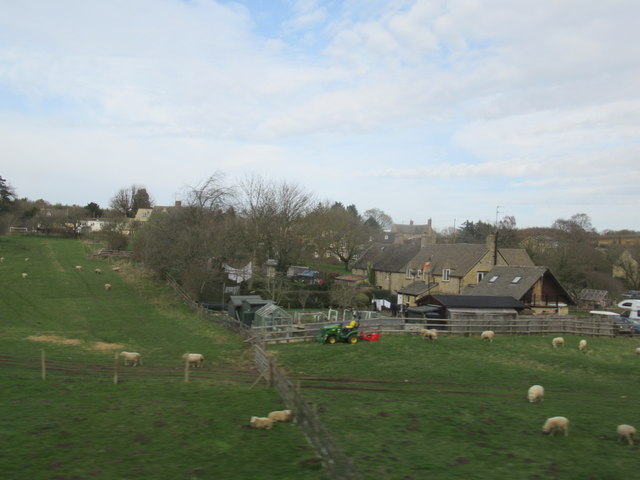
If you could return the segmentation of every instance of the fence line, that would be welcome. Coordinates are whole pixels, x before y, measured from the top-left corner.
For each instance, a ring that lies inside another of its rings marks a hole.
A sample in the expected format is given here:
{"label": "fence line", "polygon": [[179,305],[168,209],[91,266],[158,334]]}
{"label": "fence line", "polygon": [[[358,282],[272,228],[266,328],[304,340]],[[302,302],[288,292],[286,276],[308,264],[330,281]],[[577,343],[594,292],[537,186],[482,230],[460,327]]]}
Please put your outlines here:
{"label": "fence line", "polygon": [[285,406],[293,411],[295,420],[301,427],[306,438],[314,448],[332,478],[348,480],[359,480],[363,479],[362,475],[357,471],[352,461],[341,449],[328,430],[320,420],[313,404],[300,394],[299,386],[292,383],[282,372],[278,367],[274,358],[265,350],[264,335],[250,328],[240,321],[225,314],[215,314],[204,308],[190,298],[187,292],[171,277],[167,274],[167,281],[179,295],[187,306],[196,311],[203,317],[213,321],[238,334],[251,344],[254,354],[254,363],[257,371],[280,396]]}

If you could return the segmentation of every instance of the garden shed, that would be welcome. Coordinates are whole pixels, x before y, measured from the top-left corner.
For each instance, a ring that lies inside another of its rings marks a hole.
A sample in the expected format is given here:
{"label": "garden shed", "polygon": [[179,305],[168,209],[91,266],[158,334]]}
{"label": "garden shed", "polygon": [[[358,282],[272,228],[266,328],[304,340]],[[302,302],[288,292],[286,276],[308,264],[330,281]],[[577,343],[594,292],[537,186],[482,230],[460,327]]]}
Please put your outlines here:
{"label": "garden shed", "polygon": [[282,308],[274,303],[269,304],[265,305],[255,312],[252,327],[274,326],[289,325],[293,323],[293,317]]}
{"label": "garden shed", "polygon": [[231,295],[227,304],[227,313],[231,316],[241,321],[247,325],[252,326],[256,312],[266,305],[274,304],[274,300],[267,300],[258,295],[233,296]]}

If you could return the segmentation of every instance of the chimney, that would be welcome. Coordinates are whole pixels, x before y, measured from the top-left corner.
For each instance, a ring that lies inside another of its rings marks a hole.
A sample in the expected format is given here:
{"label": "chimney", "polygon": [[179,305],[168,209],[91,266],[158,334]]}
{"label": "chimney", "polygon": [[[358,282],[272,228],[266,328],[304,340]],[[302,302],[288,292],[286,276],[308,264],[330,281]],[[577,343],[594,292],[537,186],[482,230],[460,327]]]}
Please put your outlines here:
{"label": "chimney", "polygon": [[175,207],[181,207],[182,202],[180,200],[176,200],[175,203]]}
{"label": "chimney", "polygon": [[489,234],[486,238],[486,246],[488,249],[493,262],[493,266],[497,264],[497,234]]}
{"label": "chimney", "polygon": [[409,225],[413,225],[414,223],[414,221],[412,220],[410,220]]}

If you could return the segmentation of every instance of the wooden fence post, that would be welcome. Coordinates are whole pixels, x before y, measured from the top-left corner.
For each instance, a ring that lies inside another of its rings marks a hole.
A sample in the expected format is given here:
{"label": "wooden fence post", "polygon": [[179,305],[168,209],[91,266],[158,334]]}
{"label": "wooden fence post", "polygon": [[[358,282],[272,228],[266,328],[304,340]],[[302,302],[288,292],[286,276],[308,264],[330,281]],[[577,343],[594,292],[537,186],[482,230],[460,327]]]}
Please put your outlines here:
{"label": "wooden fence post", "polygon": [[119,356],[118,353],[115,353],[114,356],[114,369],[113,382],[114,384],[118,384],[118,367],[119,363],[118,360]]}
{"label": "wooden fence post", "polygon": [[41,378],[44,382],[46,379],[46,358],[45,349],[41,350]]}

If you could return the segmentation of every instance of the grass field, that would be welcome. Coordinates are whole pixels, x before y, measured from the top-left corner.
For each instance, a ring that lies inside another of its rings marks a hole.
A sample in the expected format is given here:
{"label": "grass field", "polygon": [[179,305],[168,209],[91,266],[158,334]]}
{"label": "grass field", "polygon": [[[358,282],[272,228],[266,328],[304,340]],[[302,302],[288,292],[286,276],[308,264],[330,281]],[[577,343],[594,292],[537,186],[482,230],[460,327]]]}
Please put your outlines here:
{"label": "grass field", "polygon": [[[361,342],[355,345],[290,344],[273,347],[290,377],[301,382],[304,395],[316,403],[322,419],[365,476],[370,479],[585,479],[614,480],[635,477],[640,466],[639,448],[618,442],[615,430],[618,424],[627,423],[640,428],[640,403],[639,358],[633,353],[640,339],[620,338],[589,338],[589,351],[585,354],[578,351],[578,337],[566,336],[567,348],[552,350],[550,336],[497,337],[493,344],[483,343],[477,338],[443,337],[432,343],[415,336],[383,336],[380,342]],[[539,433],[544,422],[550,416],[566,416],[570,421],[569,436],[547,436]],[[527,389],[534,384],[544,385],[547,394],[543,403],[529,403],[526,398]]]}
{"label": "grass field", "polygon": [[[251,369],[252,354],[237,336],[189,312],[166,286],[125,263],[118,274],[106,260],[91,260],[88,249],[76,240],[29,237],[0,237],[0,301],[0,479],[210,479],[214,478],[313,479],[327,478],[297,425],[279,424],[269,431],[248,429],[249,417],[284,408],[275,392],[260,385],[251,388],[257,374]],[[142,352],[145,366],[120,368],[120,382],[113,384],[114,353],[123,350]],[[202,353],[206,358],[205,368],[191,371],[188,385],[184,381],[181,355],[188,351]],[[40,380],[40,352],[46,352],[47,378]],[[104,290],[104,283],[112,284],[112,290]],[[93,273],[99,267],[103,275]]]}

